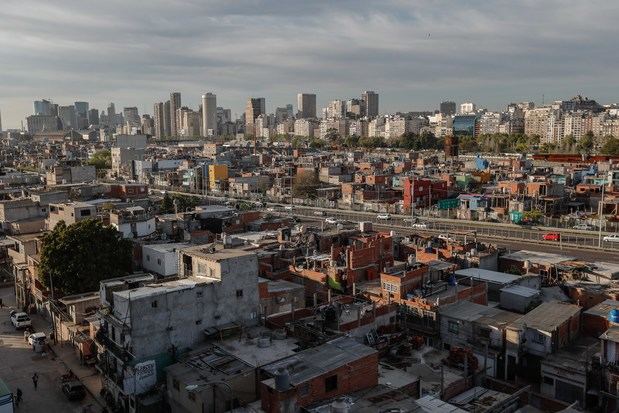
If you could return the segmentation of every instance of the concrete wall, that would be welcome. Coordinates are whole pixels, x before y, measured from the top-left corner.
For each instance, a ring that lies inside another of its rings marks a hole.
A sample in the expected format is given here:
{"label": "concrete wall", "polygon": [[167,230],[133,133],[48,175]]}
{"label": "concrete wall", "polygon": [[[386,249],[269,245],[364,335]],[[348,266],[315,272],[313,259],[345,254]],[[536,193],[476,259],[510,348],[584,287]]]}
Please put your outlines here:
{"label": "concrete wall", "polygon": [[[142,251],[142,265],[145,270],[159,274],[159,275],[168,276],[174,275],[178,273],[178,253],[176,250],[172,251],[163,251],[153,248],[149,248],[149,246],[144,246]],[[187,244],[180,244],[185,246]]]}

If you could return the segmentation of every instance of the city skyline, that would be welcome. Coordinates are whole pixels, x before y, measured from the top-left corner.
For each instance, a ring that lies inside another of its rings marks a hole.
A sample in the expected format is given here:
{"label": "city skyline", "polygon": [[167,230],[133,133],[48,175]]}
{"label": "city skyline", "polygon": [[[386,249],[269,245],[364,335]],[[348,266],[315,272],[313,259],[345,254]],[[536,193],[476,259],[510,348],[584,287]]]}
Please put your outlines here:
{"label": "city skyline", "polygon": [[153,103],[164,99],[167,91],[179,91],[190,106],[197,107],[205,90],[218,95],[218,104],[240,115],[248,96],[265,96],[268,111],[294,101],[297,92],[306,91],[317,94],[317,108],[325,107],[327,100],[355,96],[364,90],[376,90],[381,96],[381,112],[433,109],[443,100],[470,101],[495,110],[512,101],[537,101],[580,95],[594,97],[601,102],[617,101],[607,83],[618,74],[619,61],[612,40],[619,11],[606,1],[578,2],[518,3],[518,7],[472,1],[465,5],[447,2],[440,5],[388,2],[377,8],[374,4],[343,1],[334,6],[327,2],[274,4],[266,1],[258,8],[220,2],[150,2],[149,7],[112,1],[94,5],[31,2],[27,4],[8,0],[0,12],[6,24],[0,29],[1,64],[0,101],[4,128],[17,128],[31,109],[31,100],[50,96],[62,105],[81,99],[101,109],[112,100],[120,107],[138,107],[140,113],[151,113]]}

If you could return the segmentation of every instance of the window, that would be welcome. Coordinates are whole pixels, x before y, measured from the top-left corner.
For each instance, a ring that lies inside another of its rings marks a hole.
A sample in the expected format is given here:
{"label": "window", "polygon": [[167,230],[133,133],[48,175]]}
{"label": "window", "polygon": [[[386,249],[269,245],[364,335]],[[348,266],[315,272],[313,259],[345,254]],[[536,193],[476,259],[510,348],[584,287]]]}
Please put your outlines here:
{"label": "window", "polygon": [[198,291],[196,294],[197,298],[201,298],[203,296],[203,292],[202,291]]}
{"label": "window", "polygon": [[161,265],[161,259],[158,258],[157,260],[157,264],[160,265]]}
{"label": "window", "polygon": [[544,345],[547,337],[543,334],[538,332],[534,332],[533,335],[532,341],[535,343]]}
{"label": "window", "polygon": [[202,320],[200,319],[198,320],[196,320],[195,323],[196,325],[200,325],[202,324]]}
{"label": "window", "polygon": [[543,383],[549,385],[554,385],[554,379],[550,377],[544,376],[543,379]]}
{"label": "window", "polygon": [[308,382],[304,383],[302,383],[298,388],[298,395],[302,397],[305,396],[307,396],[309,393],[310,387]]}
{"label": "window", "polygon": [[243,290],[241,289],[237,290],[236,291],[236,297],[239,298],[243,297]]}
{"label": "window", "polygon": [[325,392],[329,393],[335,390],[337,390],[338,386],[337,375],[335,375],[325,378]]}
{"label": "window", "polygon": [[386,282],[383,282],[383,289],[388,292],[397,292],[397,286],[394,284]]}
{"label": "window", "polygon": [[449,332],[457,335],[459,332],[459,326],[458,322],[454,321],[448,321],[448,330]]}
{"label": "window", "polygon": [[85,216],[91,216],[91,210],[89,209],[85,209],[80,211],[80,216],[84,217]]}
{"label": "window", "polygon": [[188,398],[193,401],[195,402],[196,399],[195,394],[193,391],[189,391],[188,394]]}
{"label": "window", "polygon": [[150,262],[150,255],[147,254],[146,257],[147,262]]}
{"label": "window", "polygon": [[156,308],[158,304],[156,300],[155,300],[151,302],[151,307]]}
{"label": "window", "polygon": [[179,382],[177,379],[174,379],[172,380],[173,388],[178,391],[180,387]]}

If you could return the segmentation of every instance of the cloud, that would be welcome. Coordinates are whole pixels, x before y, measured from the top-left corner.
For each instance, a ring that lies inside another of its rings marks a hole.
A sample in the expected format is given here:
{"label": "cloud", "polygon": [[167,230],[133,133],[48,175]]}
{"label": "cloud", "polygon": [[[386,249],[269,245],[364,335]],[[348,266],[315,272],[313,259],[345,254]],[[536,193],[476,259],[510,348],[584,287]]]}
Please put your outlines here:
{"label": "cloud", "polygon": [[141,112],[151,112],[153,102],[164,100],[171,90],[181,90],[184,104],[197,107],[201,93],[209,90],[218,94],[218,103],[240,113],[248,96],[266,96],[268,108],[293,102],[298,91],[316,91],[321,106],[331,99],[358,96],[362,90],[371,89],[381,93],[381,111],[435,108],[442,99],[472,99],[480,105],[498,109],[513,100],[539,100],[543,93],[548,99],[565,98],[579,92],[604,102],[616,100],[612,86],[619,67],[615,43],[619,10],[612,2],[597,0],[585,2],[572,0],[558,1],[427,1],[394,0],[377,2],[358,0],[273,1],[259,0],[229,1],[184,0],[83,2],[78,0],[30,1],[4,0],[0,13],[0,103],[5,127],[15,127],[32,109],[32,100],[46,96],[64,104],[77,100],[89,100],[92,106],[103,108],[111,100],[119,107],[137,105]]}

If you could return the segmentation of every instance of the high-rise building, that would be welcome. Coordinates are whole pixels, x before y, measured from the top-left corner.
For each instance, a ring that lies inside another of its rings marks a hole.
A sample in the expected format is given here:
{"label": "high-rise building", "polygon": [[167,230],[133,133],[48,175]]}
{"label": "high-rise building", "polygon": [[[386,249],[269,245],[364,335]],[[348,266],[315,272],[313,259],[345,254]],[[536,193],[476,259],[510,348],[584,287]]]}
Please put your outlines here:
{"label": "high-rise building", "polygon": [[216,95],[210,92],[202,95],[202,132],[203,136],[216,136],[218,132],[217,125],[217,114]]}
{"label": "high-rise building", "polygon": [[363,104],[362,100],[354,98],[353,99],[349,99],[346,103],[346,113],[348,114],[350,113],[352,117],[359,117],[363,116]]}
{"label": "high-rise building", "polygon": [[379,110],[379,95],[373,91],[366,91],[362,93],[362,98],[364,109],[364,114],[369,118],[373,118],[378,116]]}
{"label": "high-rise building", "polygon": [[471,102],[465,102],[460,105],[460,114],[465,115],[472,114],[476,112],[477,108],[475,104]]}
{"label": "high-rise building", "polygon": [[122,126],[127,126],[130,128],[141,128],[141,121],[137,107],[124,107],[123,110],[123,114],[125,125]]}
{"label": "high-rise building", "polygon": [[173,136],[171,134],[171,107],[170,100],[167,100],[164,104],[163,120],[164,122],[164,136],[167,137]]}
{"label": "high-rise building", "polygon": [[156,138],[161,139],[166,136],[165,128],[164,109],[164,102],[159,102],[154,104],[153,114],[154,118],[154,134]]}
{"label": "high-rise building", "polygon": [[58,106],[58,116],[61,120],[62,128],[65,130],[78,128],[75,108],[72,104],[67,106]]}
{"label": "high-rise building", "polygon": [[28,131],[31,133],[46,132],[51,132],[60,130],[61,126],[59,118],[57,116],[45,115],[31,115],[26,118]]}
{"label": "high-rise building", "polygon": [[115,109],[115,104],[110,102],[107,108],[107,122],[109,127],[113,129],[118,125],[118,120],[117,115]]}
{"label": "high-rise building", "polygon": [[180,92],[172,92],[170,95],[170,130],[171,136],[177,136],[179,133],[178,129],[179,129],[178,125],[179,121],[177,112],[181,107],[181,96]]}
{"label": "high-rise building", "polygon": [[260,115],[266,112],[265,98],[249,98],[246,105],[245,114],[245,134],[248,136],[255,136],[255,132],[254,128],[255,124],[255,119]]}
{"label": "high-rise building", "polygon": [[452,101],[445,101],[440,103],[440,113],[447,116],[455,115],[456,113],[456,103]]}
{"label": "high-rise building", "polygon": [[297,96],[297,106],[300,118],[316,118],[316,95],[307,93],[299,93]]}
{"label": "high-rise building", "polygon": [[76,115],[76,121],[78,129],[85,129],[88,125],[88,117],[89,103],[81,101],[79,102],[74,102],[74,104]]}
{"label": "high-rise building", "polygon": [[154,133],[154,122],[153,118],[149,115],[147,114],[143,114],[141,118],[141,130],[143,134],[148,135],[153,135]]}
{"label": "high-rise building", "polygon": [[34,115],[46,115],[48,116],[57,115],[57,113],[53,113],[53,109],[54,105],[51,101],[45,99],[41,99],[43,100],[34,101]]}
{"label": "high-rise building", "polygon": [[326,118],[329,119],[340,119],[345,117],[346,113],[346,101],[342,100],[334,100],[328,103],[327,109],[327,113]]}
{"label": "high-rise building", "polygon": [[98,109],[94,108],[88,110],[88,115],[87,117],[89,126],[90,125],[99,125],[99,113]]}

